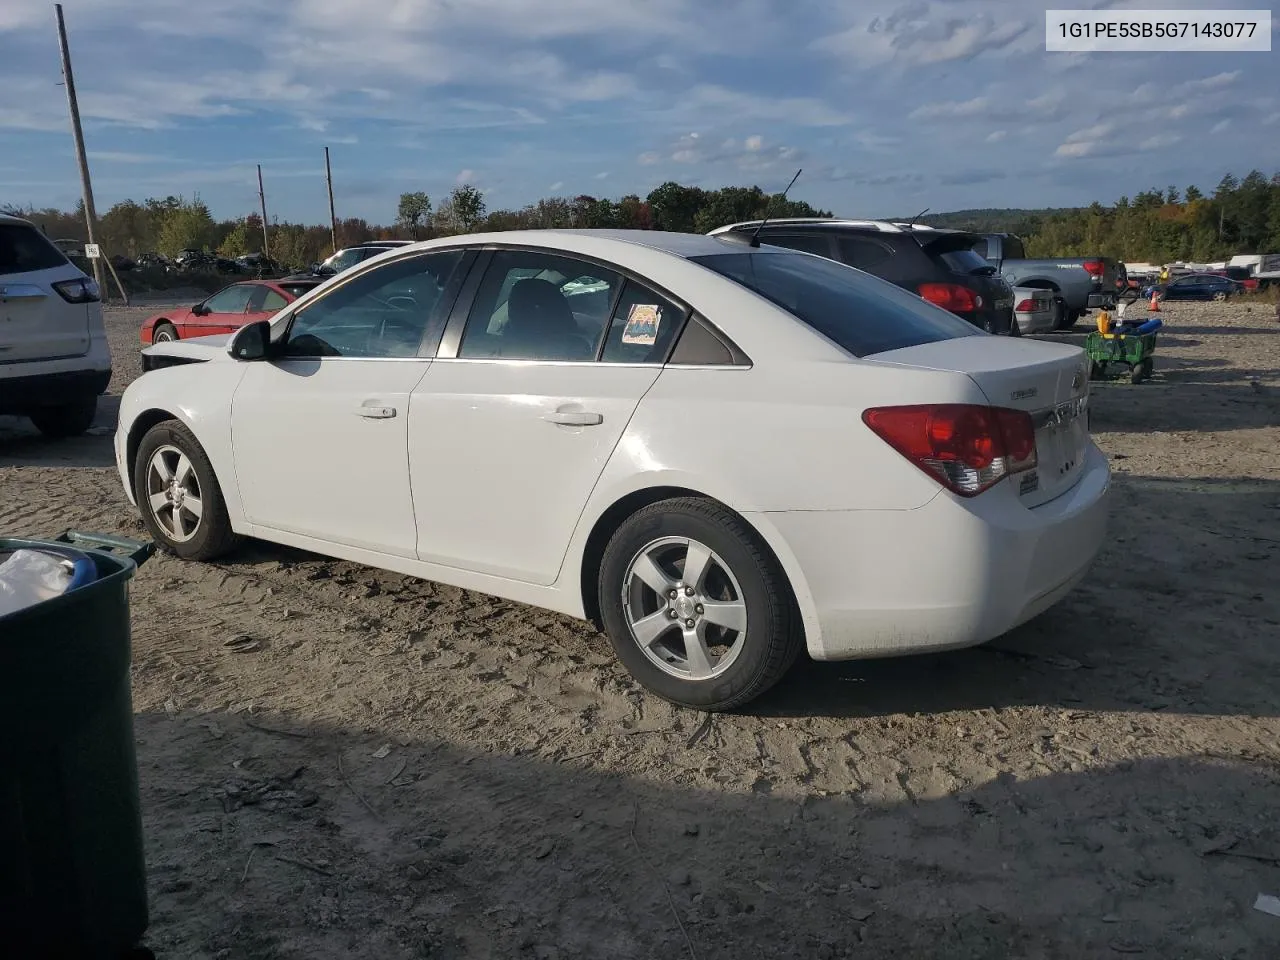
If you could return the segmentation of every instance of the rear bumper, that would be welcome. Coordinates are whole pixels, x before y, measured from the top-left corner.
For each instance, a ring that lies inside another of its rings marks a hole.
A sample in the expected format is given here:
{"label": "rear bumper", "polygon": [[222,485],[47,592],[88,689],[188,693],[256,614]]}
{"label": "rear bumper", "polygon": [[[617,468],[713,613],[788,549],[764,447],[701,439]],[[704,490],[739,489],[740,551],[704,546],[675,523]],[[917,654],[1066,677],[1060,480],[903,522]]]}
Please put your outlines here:
{"label": "rear bumper", "polygon": [[69,370],[19,376],[0,376],[0,414],[21,414],[34,409],[49,406],[56,406],[85,395],[98,396],[105,392],[111,378],[111,368],[93,370]]}
{"label": "rear bumper", "polygon": [[808,651],[815,660],[838,660],[919,653],[978,645],[997,637],[1058,603],[1087,573],[1105,538],[1111,472],[1105,456],[1093,446],[1081,478],[1069,492],[1032,510],[1019,503],[1015,486],[1007,482],[971,502],[944,492],[920,509],[899,511],[831,511],[768,513],[768,520],[793,557],[803,581],[796,589],[808,611]]}
{"label": "rear bumper", "polygon": [[1020,330],[1023,334],[1032,334],[1053,331],[1055,326],[1054,312],[1051,306],[1043,310],[1022,312],[1015,314],[1016,321]]}
{"label": "rear bumper", "polygon": [[1091,293],[1088,298],[1088,308],[1102,308],[1109,309],[1114,308],[1117,302],[1117,295],[1114,293]]}

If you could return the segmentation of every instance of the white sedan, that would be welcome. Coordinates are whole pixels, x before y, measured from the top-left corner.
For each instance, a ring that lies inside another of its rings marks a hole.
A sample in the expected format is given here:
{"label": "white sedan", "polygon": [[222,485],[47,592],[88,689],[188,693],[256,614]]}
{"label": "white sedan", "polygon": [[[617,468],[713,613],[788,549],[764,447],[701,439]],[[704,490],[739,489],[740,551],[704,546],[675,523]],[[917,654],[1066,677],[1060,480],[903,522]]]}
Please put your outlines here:
{"label": "white sedan", "polygon": [[1085,575],[1104,538],[1111,470],[1089,435],[1087,362],[1079,347],[992,336],[884,281],[820,257],[728,237],[621,231],[527,231],[444,238],[387,251],[231,337],[205,337],[146,348],[148,369],[123,395],[115,446],[122,483],[158,544],[183,558],[212,559],[247,535],[591,619],[606,631],[619,658],[639,681],[663,698],[707,711],[739,707],[779,681],[802,649],[818,661],[892,655],[980,645],[1049,608]]}

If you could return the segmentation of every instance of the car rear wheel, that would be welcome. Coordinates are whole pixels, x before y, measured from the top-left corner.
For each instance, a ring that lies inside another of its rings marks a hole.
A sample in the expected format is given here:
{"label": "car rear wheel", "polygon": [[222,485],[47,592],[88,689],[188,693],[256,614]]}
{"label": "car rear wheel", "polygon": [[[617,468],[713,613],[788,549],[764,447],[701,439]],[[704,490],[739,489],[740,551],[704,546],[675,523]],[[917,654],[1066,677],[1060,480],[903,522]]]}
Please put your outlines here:
{"label": "car rear wheel", "polygon": [[48,438],[63,438],[81,435],[91,427],[96,415],[97,403],[97,395],[78,398],[63,405],[39,408],[30,412],[29,417],[38,430]]}
{"label": "car rear wheel", "polygon": [[1067,331],[1072,329],[1083,314],[1083,311],[1073,311],[1068,309],[1065,299],[1060,296],[1055,296],[1053,302],[1053,309],[1054,329],[1058,331]]}
{"label": "car rear wheel", "polygon": [[1227,300],[1228,296],[1226,292],[1222,291],[1218,291],[1213,294],[1213,300],[1221,302]]}
{"label": "car rear wheel", "polygon": [[153,331],[152,343],[158,343],[177,341],[179,338],[175,327],[167,322],[163,322],[156,325]]}
{"label": "car rear wheel", "polygon": [[168,420],[155,425],[141,439],[134,462],[134,492],[145,526],[161,548],[184,559],[209,561],[227,552],[236,542],[221,491],[208,457],[189,429],[178,420]]}
{"label": "car rear wheel", "polygon": [[783,572],[765,543],[740,517],[711,500],[681,497],[646,506],[623,523],[605,549],[598,582],[601,617],[617,656],[640,683],[659,696],[680,705],[713,712],[733,709],[759,696],[779,681],[796,659],[803,641],[798,614]]}

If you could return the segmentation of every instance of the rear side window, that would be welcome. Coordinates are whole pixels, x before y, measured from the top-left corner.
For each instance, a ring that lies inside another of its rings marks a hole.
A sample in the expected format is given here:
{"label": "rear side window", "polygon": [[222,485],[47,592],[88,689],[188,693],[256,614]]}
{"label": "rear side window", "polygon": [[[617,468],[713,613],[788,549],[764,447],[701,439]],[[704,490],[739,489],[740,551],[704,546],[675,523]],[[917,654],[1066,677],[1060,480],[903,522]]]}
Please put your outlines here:
{"label": "rear side window", "polygon": [[32,226],[25,224],[0,223],[0,275],[17,274],[65,266],[69,261],[47,238]]}
{"label": "rear side window", "polygon": [[979,334],[974,325],[887,282],[863,274],[832,261],[783,253],[734,253],[691,258],[698,263],[742,285],[768,299],[855,356],[862,357],[900,348]]}
{"label": "rear side window", "polygon": [[841,237],[838,242],[839,254],[841,262],[859,269],[874,273],[894,256],[893,249],[880,241],[862,237]]}
{"label": "rear side window", "polygon": [[974,242],[971,248],[974,253],[981,258],[986,259],[990,256],[989,249],[989,244],[987,238],[981,238]]}
{"label": "rear side window", "polygon": [[773,245],[827,257],[831,257],[831,248],[828,237],[824,235],[786,234],[778,234],[764,233],[761,238],[763,242]]}
{"label": "rear side window", "polygon": [[1024,246],[1019,238],[1010,236],[1003,238],[1002,245],[1004,259],[1025,259],[1026,257]]}

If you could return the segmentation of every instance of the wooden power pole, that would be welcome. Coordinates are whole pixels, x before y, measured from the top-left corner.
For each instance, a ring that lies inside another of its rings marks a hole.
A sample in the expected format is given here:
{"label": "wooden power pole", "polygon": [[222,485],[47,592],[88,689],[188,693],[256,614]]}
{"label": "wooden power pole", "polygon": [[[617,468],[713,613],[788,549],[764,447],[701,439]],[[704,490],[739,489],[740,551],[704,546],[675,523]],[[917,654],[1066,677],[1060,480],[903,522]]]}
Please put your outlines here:
{"label": "wooden power pole", "polygon": [[[96,245],[96,230],[97,220],[87,159],[72,70],[62,5],[58,3],[55,8],[63,73],[73,135],[82,187],[88,243]],[[100,256],[92,258],[94,276],[102,295],[107,294],[102,264]]]}
{"label": "wooden power pole", "polygon": [[327,184],[329,208],[331,224],[331,243],[333,248],[333,252],[336,253],[338,248],[336,231],[337,225],[335,212],[333,190],[330,163],[329,149],[326,145],[324,149],[325,157],[326,178]]}
{"label": "wooden power pole", "polygon": [[261,164],[257,164],[257,172],[263,235],[263,247],[262,254],[264,258],[269,258],[269,249],[268,228],[267,211],[265,201],[265,194],[263,188],[263,182]]}

